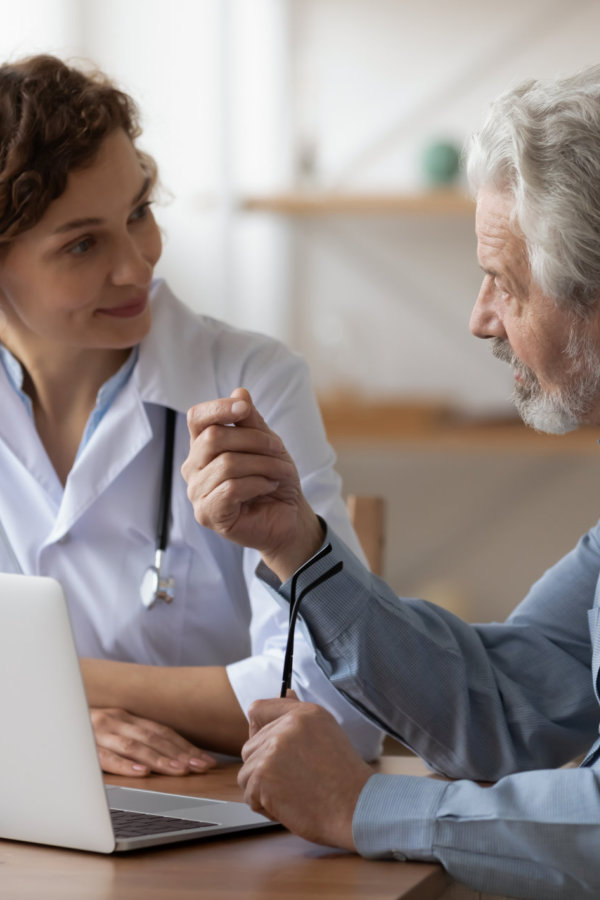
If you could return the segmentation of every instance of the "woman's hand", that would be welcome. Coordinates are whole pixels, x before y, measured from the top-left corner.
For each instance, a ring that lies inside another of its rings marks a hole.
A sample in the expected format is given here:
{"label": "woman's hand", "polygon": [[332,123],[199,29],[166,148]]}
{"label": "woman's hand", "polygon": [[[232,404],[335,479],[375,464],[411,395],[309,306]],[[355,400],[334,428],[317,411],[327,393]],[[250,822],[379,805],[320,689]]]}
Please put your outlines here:
{"label": "woman's hand", "polygon": [[152,772],[169,775],[181,775],[204,772],[216,765],[216,760],[207,753],[195,747],[179,734],[167,726],[133,715],[122,709],[97,707],[90,710],[101,766],[104,772],[126,776],[147,776]]}
{"label": "woman's hand", "polygon": [[298,472],[279,437],[272,432],[253,405],[250,393],[239,387],[227,398],[198,404],[189,411],[190,452],[180,471],[188,484],[188,495],[198,522],[236,543],[258,549],[267,564],[283,581],[318,550],[323,540],[322,526],[302,494]]}
{"label": "woman's hand", "polygon": [[254,702],[249,712],[251,736],[242,750],[243,766],[238,775],[238,782],[244,791],[244,798],[251,808],[268,816],[307,840],[355,851],[352,833],[352,820],[358,797],[373,771],[356,753],[345,733],[330,714],[320,706],[287,698]]}

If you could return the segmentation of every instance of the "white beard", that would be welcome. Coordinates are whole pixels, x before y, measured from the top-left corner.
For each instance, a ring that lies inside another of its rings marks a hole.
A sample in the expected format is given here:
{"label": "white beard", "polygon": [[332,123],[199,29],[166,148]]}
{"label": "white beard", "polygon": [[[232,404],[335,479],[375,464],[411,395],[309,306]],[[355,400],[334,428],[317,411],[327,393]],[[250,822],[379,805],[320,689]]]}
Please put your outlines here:
{"label": "white beard", "polygon": [[600,354],[597,347],[584,333],[579,321],[572,329],[564,354],[569,363],[565,377],[567,384],[551,393],[542,388],[535,374],[518,360],[507,341],[497,338],[493,340],[492,352],[495,357],[510,364],[521,377],[515,384],[512,398],[519,413],[525,423],[538,431],[555,434],[561,434],[576,429],[586,418],[600,399]]}

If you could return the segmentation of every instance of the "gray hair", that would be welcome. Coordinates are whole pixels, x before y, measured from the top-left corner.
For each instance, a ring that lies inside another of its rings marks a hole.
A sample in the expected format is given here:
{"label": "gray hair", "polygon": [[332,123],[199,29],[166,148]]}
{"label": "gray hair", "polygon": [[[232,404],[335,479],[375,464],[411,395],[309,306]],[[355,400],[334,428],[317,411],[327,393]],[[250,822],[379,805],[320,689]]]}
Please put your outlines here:
{"label": "gray hair", "polygon": [[587,68],[571,77],[544,81],[530,80],[505,93],[494,102],[481,130],[473,136],[468,150],[467,169],[470,184],[475,191],[487,186],[514,195],[513,221],[525,238],[533,280],[558,304],[584,316],[600,298],[600,64]]}

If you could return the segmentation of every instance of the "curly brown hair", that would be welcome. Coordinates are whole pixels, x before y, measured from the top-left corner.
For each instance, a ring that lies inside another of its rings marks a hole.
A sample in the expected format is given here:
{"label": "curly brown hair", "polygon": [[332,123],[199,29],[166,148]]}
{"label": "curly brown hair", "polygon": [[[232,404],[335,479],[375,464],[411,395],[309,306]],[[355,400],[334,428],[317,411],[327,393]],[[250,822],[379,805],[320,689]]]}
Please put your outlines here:
{"label": "curly brown hair", "polygon": [[[128,95],[117,89],[101,72],[86,73],[50,55],[38,55],[17,62],[0,66],[0,246],[35,225],[43,216],[50,203],[64,192],[69,173],[92,162],[105,138],[116,129],[122,128],[133,142],[141,132],[136,104]],[[142,167],[152,182],[156,182],[156,165],[150,156],[136,148]]]}

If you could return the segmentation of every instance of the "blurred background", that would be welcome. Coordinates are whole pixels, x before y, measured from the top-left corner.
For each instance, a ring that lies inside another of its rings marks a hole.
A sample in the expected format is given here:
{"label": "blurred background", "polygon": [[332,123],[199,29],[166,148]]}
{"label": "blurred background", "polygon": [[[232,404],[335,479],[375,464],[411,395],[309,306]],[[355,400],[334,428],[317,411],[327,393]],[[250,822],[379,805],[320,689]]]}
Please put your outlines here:
{"label": "blurred background", "polygon": [[166,241],[158,271],[189,306],[235,324],[276,335],[308,359],[346,492],[381,494],[387,501],[385,576],[403,594],[424,595],[473,620],[503,619],[537,576],[598,519],[597,435],[545,439],[524,430],[514,419],[509,397],[512,376],[468,330],[468,317],[481,280],[475,256],[473,204],[466,191],[459,154],[494,96],[524,78],[567,73],[599,60],[600,5],[592,0],[453,0],[91,0],[1,0],[0,57],[9,60],[41,51],[94,62],[134,96],[143,114],[143,146],[158,159],[163,190],[157,213]]}

